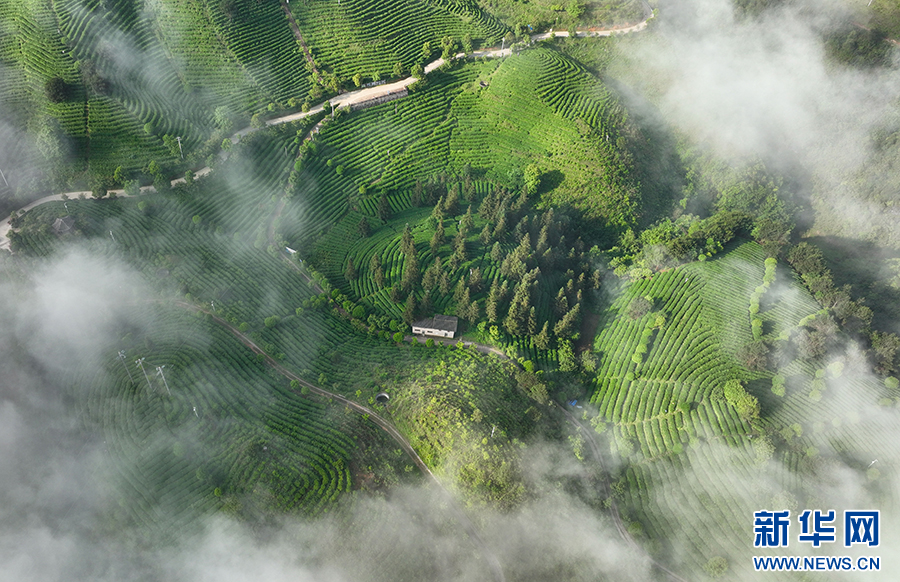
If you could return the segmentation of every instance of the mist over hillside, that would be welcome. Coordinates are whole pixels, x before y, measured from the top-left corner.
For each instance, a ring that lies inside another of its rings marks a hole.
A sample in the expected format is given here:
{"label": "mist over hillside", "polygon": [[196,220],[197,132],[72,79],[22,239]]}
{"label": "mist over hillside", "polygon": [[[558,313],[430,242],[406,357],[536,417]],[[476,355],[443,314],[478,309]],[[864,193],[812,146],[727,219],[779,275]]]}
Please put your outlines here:
{"label": "mist over hillside", "polygon": [[[862,7],[843,1],[662,0],[646,31],[619,37],[551,38],[532,48],[526,17],[584,28],[628,24],[639,13],[636,2],[522,5],[504,2],[407,2],[390,9],[349,0],[343,6],[270,2],[82,1],[0,3],[0,171],[0,208],[15,209],[39,195],[85,189],[94,195],[51,201],[11,220],[10,254],[0,250],[0,572],[0,580],[297,580],[315,582],[423,580],[760,580],[752,564],[754,511],[791,509],[791,545],[780,556],[881,555],[881,573],[828,573],[839,581],[897,575],[898,419],[900,232],[897,228],[898,51],[856,35],[862,24],[889,30],[883,9],[867,21]],[[881,546],[815,549],[795,539],[803,509],[881,509]],[[493,40],[519,52],[496,60],[461,58],[427,74],[395,100],[360,110],[309,110],[332,98],[460,52],[491,49]],[[440,311],[458,315],[463,346],[410,337],[411,323]],[[70,84],[65,101],[54,103],[44,77],[58,76]],[[419,18],[415,32],[393,32],[399,21]],[[295,16],[309,46],[302,46],[285,15]]]}

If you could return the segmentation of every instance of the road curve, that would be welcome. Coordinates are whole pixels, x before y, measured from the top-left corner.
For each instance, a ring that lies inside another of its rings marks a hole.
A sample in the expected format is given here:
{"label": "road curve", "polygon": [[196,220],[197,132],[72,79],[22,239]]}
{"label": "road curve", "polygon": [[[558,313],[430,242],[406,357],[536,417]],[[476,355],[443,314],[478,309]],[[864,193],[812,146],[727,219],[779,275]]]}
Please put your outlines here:
{"label": "road curve", "polygon": [[505,582],[505,576],[499,560],[482,540],[477,529],[450,493],[441,483],[417,453],[406,438],[390,423],[370,408],[349,399],[341,395],[321,388],[303,379],[280,364],[270,356],[251,339],[227,321],[205,308],[183,301],[175,301],[174,304],[181,308],[203,313],[212,318],[215,322],[229,330],[239,341],[255,353],[264,357],[267,364],[286,378],[293,380],[306,387],[313,393],[339,402],[361,414],[365,415],[393,439],[446,498],[450,507],[476,547],[480,550],[484,558],[498,582]]}
{"label": "road curve", "polygon": [[[411,76],[395,82],[343,93],[312,107],[308,111],[290,114],[267,120],[264,125],[273,126],[296,121],[323,111],[326,101],[336,109],[383,96],[407,88],[418,80]],[[641,0],[644,7],[644,20],[634,25],[626,27],[614,27],[606,29],[590,29],[576,32],[577,37],[600,37],[632,33],[645,29],[649,20],[654,16],[647,0]],[[91,191],[74,191],[46,196],[23,207],[20,211],[27,211],[43,203],[62,199],[63,194],[73,199],[82,194],[90,197]],[[470,57],[503,57],[513,54],[510,48],[474,51],[470,56],[463,53],[455,54],[456,59]],[[8,233],[11,227],[5,219],[0,225],[0,250],[9,250]],[[553,36],[568,37],[569,31],[553,31],[546,33],[539,33],[531,36],[532,42],[545,40]],[[229,139],[236,144],[244,135],[258,131],[258,128],[246,127],[234,133]],[[445,62],[441,57],[423,67],[427,74],[441,67]],[[195,176],[200,177],[210,172],[211,168],[205,167],[196,171]],[[142,193],[154,190],[152,185],[141,188]],[[171,181],[173,186],[184,181],[183,177]],[[109,190],[119,196],[125,195],[122,190]]]}

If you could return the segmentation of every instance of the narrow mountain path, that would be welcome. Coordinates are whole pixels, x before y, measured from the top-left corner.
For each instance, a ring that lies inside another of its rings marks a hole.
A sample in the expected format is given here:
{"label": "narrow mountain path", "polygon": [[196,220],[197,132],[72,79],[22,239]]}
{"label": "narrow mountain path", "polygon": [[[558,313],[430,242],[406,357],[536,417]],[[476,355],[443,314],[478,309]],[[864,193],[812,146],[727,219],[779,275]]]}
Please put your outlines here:
{"label": "narrow mountain path", "polygon": [[289,22],[289,24],[303,51],[306,59],[310,66],[313,72],[317,75],[319,74],[316,68],[315,63],[307,46],[302,36],[301,32],[291,11],[289,5],[283,0],[281,0],[281,6],[284,11]]}
{"label": "narrow mountain path", "polygon": [[[205,308],[183,301],[174,301],[175,305],[184,309],[205,314],[218,324],[226,329],[254,353],[263,356],[265,363],[287,379],[298,382],[302,386],[308,388],[310,392],[344,405],[360,414],[364,415],[392,438],[402,449],[423,473],[442,493],[459,522],[483,556],[498,582],[505,582],[505,577],[499,560],[481,538],[477,528],[451,494],[423,461],[406,438],[389,422],[372,409],[331,391],[326,390],[303,379],[280,364],[260,347],[250,338],[227,321]],[[302,392],[295,392],[301,397]]]}

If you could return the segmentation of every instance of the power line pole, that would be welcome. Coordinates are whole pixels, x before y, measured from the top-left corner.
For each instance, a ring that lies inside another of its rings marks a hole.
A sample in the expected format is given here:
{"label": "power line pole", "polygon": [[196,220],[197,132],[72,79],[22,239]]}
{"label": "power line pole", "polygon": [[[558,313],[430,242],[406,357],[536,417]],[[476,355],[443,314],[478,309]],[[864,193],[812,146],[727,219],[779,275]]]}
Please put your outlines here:
{"label": "power line pole", "polygon": [[182,137],[179,136],[175,138],[178,143],[182,161],[184,159],[182,147]]}
{"label": "power line pole", "polygon": [[118,353],[118,356],[122,363],[124,368],[125,368],[131,383],[135,383],[129,369],[128,368],[125,362],[125,351],[121,349]]}
{"label": "power line pole", "polygon": [[0,169],[0,177],[1,175],[7,187],[9,187],[9,185],[4,173],[3,174],[2,169]]}
{"label": "power line pole", "polygon": [[142,371],[149,388],[152,389],[152,385],[150,384],[149,379],[144,368],[143,363],[145,359],[143,357],[135,361],[135,364],[140,367]]}
{"label": "power line pole", "polygon": [[167,390],[168,395],[171,396],[171,394],[168,386],[163,372],[163,368],[166,366],[164,365],[160,366],[157,366],[156,368],[158,375],[162,377],[165,386]]}

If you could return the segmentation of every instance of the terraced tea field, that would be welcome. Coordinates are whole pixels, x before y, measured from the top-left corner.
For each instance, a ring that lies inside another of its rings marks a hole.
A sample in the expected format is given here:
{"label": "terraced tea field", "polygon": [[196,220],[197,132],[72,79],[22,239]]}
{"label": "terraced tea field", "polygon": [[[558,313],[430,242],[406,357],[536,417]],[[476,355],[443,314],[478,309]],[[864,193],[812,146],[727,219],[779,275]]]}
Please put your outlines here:
{"label": "terraced tea field", "polygon": [[[789,503],[820,502],[828,494],[809,485],[821,477],[830,456],[850,458],[859,474],[884,446],[876,436],[885,419],[864,419],[852,411],[864,406],[873,407],[888,391],[868,379],[847,380],[826,371],[827,360],[798,358],[778,363],[777,372],[790,388],[784,397],[773,394],[773,371],[748,369],[741,357],[741,347],[753,340],[748,304],[763,281],[765,253],[754,243],[744,243],[716,259],[685,265],[628,285],[605,314],[594,346],[601,360],[590,401],[596,408],[595,427],[609,438],[615,453],[625,464],[618,491],[626,503],[626,512],[650,540],[670,540],[658,551],[680,555],[686,551],[697,561],[684,567],[697,568],[714,556],[742,556],[729,562],[737,579],[753,579],[745,569],[747,552],[745,518],[759,507]],[[790,269],[778,268],[772,286],[764,293],[759,312],[765,333],[762,337],[777,351],[779,343],[796,342],[799,329],[821,308],[798,283]],[[743,417],[722,392],[724,383],[738,378],[762,406],[758,417]],[[628,307],[640,296],[653,301],[649,312],[632,320]],[[701,528],[675,542],[667,534],[675,527]],[[706,523],[720,523],[722,535],[713,538],[699,534]],[[810,397],[817,377],[828,387],[821,398]]]}
{"label": "terraced tea field", "polygon": [[[487,38],[497,42],[509,29],[483,11],[473,2],[434,2],[423,0],[404,0],[386,3],[375,0],[345,0],[341,2],[294,2],[290,7],[312,55],[319,64],[345,80],[359,74],[363,83],[392,77],[395,64],[401,62],[405,71],[418,62],[429,62],[441,54],[440,42],[445,36],[455,39],[459,51],[464,37],[469,34],[473,43],[482,46]],[[422,44],[430,42],[431,53],[425,56]]]}

